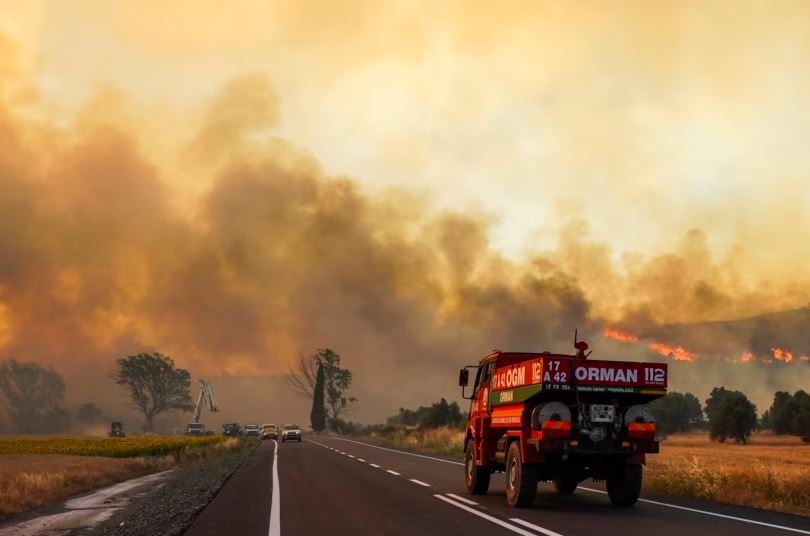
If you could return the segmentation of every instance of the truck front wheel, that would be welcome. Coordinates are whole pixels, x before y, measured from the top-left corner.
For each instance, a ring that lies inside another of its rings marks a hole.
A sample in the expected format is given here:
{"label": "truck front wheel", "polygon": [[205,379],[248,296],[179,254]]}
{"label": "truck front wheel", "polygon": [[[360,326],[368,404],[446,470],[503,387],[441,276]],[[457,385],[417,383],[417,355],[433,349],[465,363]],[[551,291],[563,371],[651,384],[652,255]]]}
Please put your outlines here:
{"label": "truck front wheel", "polygon": [[526,507],[532,505],[536,497],[538,482],[537,475],[534,467],[530,465],[522,463],[522,459],[519,442],[514,440],[510,445],[507,453],[506,462],[506,495],[508,504],[513,507]]}
{"label": "truck front wheel", "polygon": [[642,484],[642,467],[638,464],[627,464],[620,467],[613,475],[607,479],[607,488],[609,499],[614,506],[623,507],[630,506],[636,503],[640,495]]}
{"label": "truck front wheel", "polygon": [[473,494],[486,494],[489,486],[491,474],[491,468],[476,465],[474,451],[474,440],[470,439],[465,450],[465,482],[469,492]]}

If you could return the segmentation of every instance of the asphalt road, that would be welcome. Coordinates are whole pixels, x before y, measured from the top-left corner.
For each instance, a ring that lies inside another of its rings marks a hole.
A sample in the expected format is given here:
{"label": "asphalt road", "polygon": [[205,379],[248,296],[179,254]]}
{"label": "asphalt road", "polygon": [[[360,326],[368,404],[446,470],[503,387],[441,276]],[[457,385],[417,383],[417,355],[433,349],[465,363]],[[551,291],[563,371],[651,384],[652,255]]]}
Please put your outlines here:
{"label": "asphalt road", "polygon": [[505,504],[503,475],[494,476],[487,496],[468,496],[463,481],[463,465],[457,462],[391,450],[343,439],[313,436],[300,443],[263,443],[221,490],[213,502],[201,514],[186,534],[193,536],[228,534],[284,536],[303,535],[504,535],[555,536],[600,535],[689,536],[810,535],[810,519],[702,501],[647,495],[632,509],[611,508],[602,487],[587,482],[571,497],[556,496],[549,484],[543,484],[533,509],[511,509]]}

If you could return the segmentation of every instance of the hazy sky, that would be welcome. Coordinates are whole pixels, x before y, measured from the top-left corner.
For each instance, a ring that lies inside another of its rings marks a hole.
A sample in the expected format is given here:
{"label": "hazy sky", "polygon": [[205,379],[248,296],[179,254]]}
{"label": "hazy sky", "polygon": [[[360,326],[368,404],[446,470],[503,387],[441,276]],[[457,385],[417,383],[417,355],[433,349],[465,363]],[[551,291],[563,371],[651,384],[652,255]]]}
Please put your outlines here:
{"label": "hazy sky", "polygon": [[268,74],[280,98],[278,134],[311,151],[331,174],[347,174],[371,188],[405,187],[431,196],[439,206],[479,211],[491,216],[494,245],[511,256],[556,240],[556,226],[574,214],[588,219],[593,235],[622,251],[655,251],[672,245],[688,228],[701,227],[717,251],[739,244],[758,250],[757,265],[769,271],[782,263],[810,257],[810,215],[810,27],[810,6],[805,2],[472,2],[324,2],[64,1],[3,2],[0,27],[19,44],[22,67],[39,94],[36,107],[67,123],[101,91],[120,91],[133,118],[160,132],[159,144],[179,143],[200,106],[230,77],[257,70]]}
{"label": "hazy sky", "polygon": [[[595,337],[608,322],[642,335],[650,326],[737,318],[806,306],[810,300],[810,59],[810,3],[802,1],[512,2],[269,2],[0,0],[0,357],[42,361],[67,374],[70,400],[81,402],[80,383],[114,400],[106,375],[114,357],[145,350],[163,350],[196,374],[231,375],[231,395],[238,396],[250,378],[279,376],[298,355],[329,345],[346,356],[365,406],[357,415],[376,419],[399,407],[453,395],[454,370],[494,347],[566,350],[573,328]],[[747,337],[729,343],[728,356],[753,350]],[[688,375],[705,383],[724,377],[725,362],[717,362],[711,379]],[[382,378],[394,377],[408,387],[394,392]],[[784,378],[803,381],[785,367]],[[639,357],[657,358],[641,346]]]}

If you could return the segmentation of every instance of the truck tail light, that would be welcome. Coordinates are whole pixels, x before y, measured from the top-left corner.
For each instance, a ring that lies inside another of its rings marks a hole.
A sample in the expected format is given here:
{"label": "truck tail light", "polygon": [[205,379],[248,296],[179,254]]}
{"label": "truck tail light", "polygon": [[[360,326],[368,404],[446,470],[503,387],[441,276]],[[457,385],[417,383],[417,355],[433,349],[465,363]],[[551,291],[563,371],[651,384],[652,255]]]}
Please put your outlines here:
{"label": "truck tail light", "polygon": [[542,421],[541,430],[543,439],[564,438],[570,436],[571,425],[571,421],[555,420]]}
{"label": "truck tail light", "polygon": [[631,438],[647,440],[655,440],[655,423],[633,422],[627,423],[628,436]]}

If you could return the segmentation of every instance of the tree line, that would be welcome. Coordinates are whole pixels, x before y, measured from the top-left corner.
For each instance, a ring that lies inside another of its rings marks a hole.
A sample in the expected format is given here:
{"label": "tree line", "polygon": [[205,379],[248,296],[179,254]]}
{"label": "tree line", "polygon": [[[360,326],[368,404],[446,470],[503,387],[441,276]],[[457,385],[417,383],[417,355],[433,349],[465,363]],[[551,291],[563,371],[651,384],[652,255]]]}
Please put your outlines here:
{"label": "tree line", "polygon": [[[65,383],[61,375],[52,368],[43,366],[35,362],[23,362],[12,359],[0,363],[0,402],[14,431],[27,434],[64,433],[73,425],[97,425],[109,420],[94,403],[84,403],[73,413],[65,407]],[[154,431],[156,417],[167,412],[193,410],[190,371],[177,367],[172,357],[156,352],[131,355],[116,360],[110,379],[128,392],[132,406],[144,419],[143,431]],[[340,366],[341,356],[327,347],[307,358],[300,357],[295,367],[287,376],[290,385],[303,395],[313,399],[313,429],[322,430],[328,427],[339,432],[346,424],[341,417],[348,412],[356,399],[345,394],[352,382],[352,372]]]}
{"label": "tree line", "polygon": [[763,413],[762,418],[758,420],[756,407],[742,391],[727,389],[721,386],[713,389],[702,407],[694,394],[673,392],[650,403],[651,408],[656,418],[656,426],[659,433],[664,436],[674,433],[700,429],[707,430],[711,439],[720,442],[731,440],[744,444],[755,430],[770,431],[778,435],[798,435],[804,442],[810,442],[810,396],[802,389],[793,394],[781,391],[775,393],[771,407]]}

